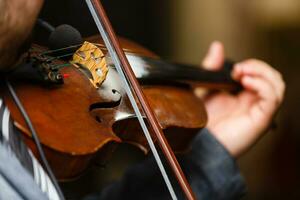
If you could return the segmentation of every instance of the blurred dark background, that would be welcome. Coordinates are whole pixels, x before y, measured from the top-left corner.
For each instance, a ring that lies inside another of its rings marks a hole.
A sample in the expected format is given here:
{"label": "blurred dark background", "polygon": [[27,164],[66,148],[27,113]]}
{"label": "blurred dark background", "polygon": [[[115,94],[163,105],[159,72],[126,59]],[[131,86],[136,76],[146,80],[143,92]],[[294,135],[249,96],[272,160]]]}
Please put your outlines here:
{"label": "blurred dark background", "polygon": [[[259,141],[257,145],[238,160],[242,172],[246,179],[249,188],[248,195],[243,199],[300,199],[300,174],[298,170],[300,166],[300,115],[300,84],[299,80],[300,70],[300,0],[254,0],[250,1],[228,0],[224,1],[214,0],[163,0],[129,0],[125,1],[115,0],[102,0],[104,5],[117,33],[141,44],[152,50],[165,59],[180,62],[199,64],[204,56],[209,44],[215,40],[220,40],[225,44],[227,56],[237,61],[252,57],[261,59],[271,64],[283,74],[287,87],[286,97],[283,105],[276,118],[277,128],[271,131]],[[74,25],[84,36],[98,33],[84,1],[78,0],[52,0],[46,2],[40,17],[55,25],[66,24]],[[39,43],[45,43],[46,37],[35,37]]]}

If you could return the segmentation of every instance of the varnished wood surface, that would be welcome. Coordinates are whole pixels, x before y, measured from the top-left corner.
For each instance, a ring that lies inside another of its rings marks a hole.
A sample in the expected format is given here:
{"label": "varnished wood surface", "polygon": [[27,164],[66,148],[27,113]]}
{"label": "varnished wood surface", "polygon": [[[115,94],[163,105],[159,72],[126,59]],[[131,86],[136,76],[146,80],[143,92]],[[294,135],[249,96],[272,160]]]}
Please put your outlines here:
{"label": "varnished wood surface", "polygon": [[[196,97],[191,90],[184,88],[176,88],[168,86],[144,86],[143,90],[162,127],[167,138],[173,150],[178,153],[186,151],[191,141],[196,135],[207,123],[207,116],[203,102]],[[145,152],[149,152],[149,148],[146,139],[135,133],[138,132],[143,133],[136,118],[129,117],[125,119],[115,122],[113,126],[115,133],[125,142],[135,145]],[[102,116],[104,111],[98,110],[97,115]]]}
{"label": "varnished wood surface", "polygon": [[[115,145],[120,142],[125,142],[133,144],[146,152],[148,151],[148,145],[134,114],[126,95],[122,97],[122,108],[119,106],[109,109],[104,107],[90,109],[92,105],[109,101],[108,99],[102,97],[86,76],[74,66],[62,68],[61,72],[69,75],[64,84],[60,86],[48,87],[28,82],[11,79],[12,83],[28,114],[29,115],[43,145],[48,159],[56,175],[60,179],[68,179],[77,176],[86,169],[94,157],[98,154],[97,158],[107,159],[112,151]],[[205,126],[207,118],[203,103],[193,95],[193,91],[187,88],[181,88],[152,85],[146,85],[143,89],[173,149],[180,152],[184,151],[201,128]],[[23,118],[8,94],[5,90],[4,97],[15,121],[17,125],[25,134],[26,141],[36,154],[35,146]],[[132,53],[157,58],[155,54],[150,51],[124,39],[121,39],[123,47]],[[122,112],[131,116],[120,120],[117,116]],[[102,43],[98,36],[89,38],[94,42]]]}
{"label": "varnished wood surface", "polygon": [[[32,84],[19,82],[20,83],[13,83],[17,93],[30,117],[40,137],[41,142],[49,147],[59,151],[73,155],[82,155],[95,152],[105,144],[111,141],[119,142],[120,141],[112,132],[111,128],[106,124],[97,122],[90,114],[89,109],[91,104],[101,102],[103,101],[89,81],[81,72],[74,67],[68,67],[61,70],[65,73],[69,74],[69,78],[65,78],[65,83],[61,86],[54,87],[50,88]],[[10,95],[6,95],[5,99],[11,111],[15,121],[26,127],[23,118],[18,111],[13,102],[9,99]]]}

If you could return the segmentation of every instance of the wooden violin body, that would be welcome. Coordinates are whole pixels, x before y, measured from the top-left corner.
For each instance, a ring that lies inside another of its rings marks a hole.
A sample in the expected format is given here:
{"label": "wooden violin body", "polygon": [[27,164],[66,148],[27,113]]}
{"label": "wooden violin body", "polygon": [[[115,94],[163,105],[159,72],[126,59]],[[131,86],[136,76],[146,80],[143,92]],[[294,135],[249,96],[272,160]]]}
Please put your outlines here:
{"label": "wooden violin body", "polygon": [[[85,74],[77,68],[71,65],[60,70],[64,74],[68,74],[68,78],[64,78],[64,84],[57,86],[47,86],[30,81],[17,79],[13,75],[10,79],[38,134],[49,162],[58,179],[68,179],[76,177],[84,171],[94,159],[106,161],[117,145],[123,142],[129,143],[138,147],[146,153],[148,152],[148,145],[126,95],[122,88],[122,83],[112,70],[108,72],[109,76],[102,86],[97,89],[93,86]],[[152,83],[146,82],[143,86],[143,90],[163,129],[166,137],[175,152],[182,152],[186,150],[190,142],[202,128],[206,125],[207,117],[203,103],[194,94],[192,88],[184,84],[165,84],[158,82]],[[29,131],[23,118],[7,91],[3,89],[4,97],[17,126],[23,134],[26,142],[38,157],[36,150]],[[134,43],[124,39],[120,39],[122,46],[128,55],[152,59],[159,59],[156,55],[144,48]],[[102,40],[96,35],[86,40],[102,45]],[[41,47],[34,47],[38,51],[45,51]],[[58,60],[56,64],[62,64],[66,61]]]}

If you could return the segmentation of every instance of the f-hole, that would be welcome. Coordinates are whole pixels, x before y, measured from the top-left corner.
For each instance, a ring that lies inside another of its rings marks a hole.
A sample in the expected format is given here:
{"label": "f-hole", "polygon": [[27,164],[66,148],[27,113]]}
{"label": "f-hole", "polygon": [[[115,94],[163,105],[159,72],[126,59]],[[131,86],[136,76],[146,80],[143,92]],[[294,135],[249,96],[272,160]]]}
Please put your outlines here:
{"label": "f-hole", "polygon": [[[114,108],[120,105],[122,97],[121,95],[120,98],[116,101],[101,102],[95,103],[90,105],[89,110],[90,111],[94,110],[95,109],[103,109],[103,108],[105,109]],[[116,94],[114,93],[120,93],[117,90],[114,89],[113,88],[112,93]]]}

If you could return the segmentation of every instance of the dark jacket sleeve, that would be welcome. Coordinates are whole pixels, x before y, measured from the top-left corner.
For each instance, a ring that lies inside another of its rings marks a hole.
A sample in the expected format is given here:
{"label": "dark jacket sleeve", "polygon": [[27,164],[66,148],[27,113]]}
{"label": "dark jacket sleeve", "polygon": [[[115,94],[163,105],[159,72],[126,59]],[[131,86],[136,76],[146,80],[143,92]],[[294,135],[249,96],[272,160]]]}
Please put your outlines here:
{"label": "dark jacket sleeve", "polygon": [[[192,145],[191,151],[178,159],[186,175],[197,198],[203,200],[226,200],[239,199],[245,194],[245,186],[244,181],[234,160],[223,146],[209,133],[207,129],[203,129],[193,142]],[[134,166],[129,169],[120,181],[112,184],[103,190],[100,194],[87,197],[86,199],[138,199],[171,199],[157,166],[153,158],[150,158],[144,162]],[[178,199],[185,199],[174,178],[171,177]]]}

